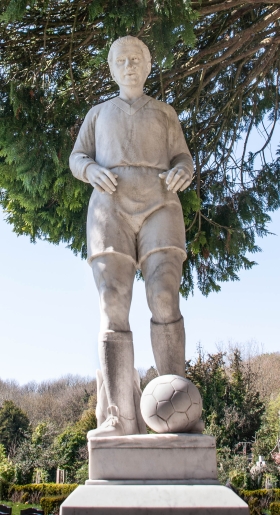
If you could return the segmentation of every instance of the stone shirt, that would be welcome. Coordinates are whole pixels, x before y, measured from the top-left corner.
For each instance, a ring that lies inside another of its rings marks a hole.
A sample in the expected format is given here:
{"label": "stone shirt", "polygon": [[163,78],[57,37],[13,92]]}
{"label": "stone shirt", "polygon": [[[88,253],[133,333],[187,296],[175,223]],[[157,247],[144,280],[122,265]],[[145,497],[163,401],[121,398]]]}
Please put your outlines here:
{"label": "stone shirt", "polygon": [[186,170],[191,178],[193,173],[193,163],[175,110],[169,105],[146,95],[144,95],[130,105],[118,97],[113,98],[90,109],[82,125],[70,157],[70,167],[74,176],[85,182],[89,182],[85,175],[86,168],[90,163],[95,163],[108,169],[131,166],[155,168],[161,171],[166,171],[178,164]]}

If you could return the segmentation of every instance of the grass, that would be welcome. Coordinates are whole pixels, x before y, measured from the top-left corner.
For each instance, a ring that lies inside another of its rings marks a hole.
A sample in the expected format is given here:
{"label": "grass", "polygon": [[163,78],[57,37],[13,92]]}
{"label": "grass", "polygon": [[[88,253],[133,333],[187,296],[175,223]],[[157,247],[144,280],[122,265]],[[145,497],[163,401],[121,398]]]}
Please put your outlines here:
{"label": "grass", "polygon": [[30,507],[41,509],[40,505],[34,505],[28,504],[16,503],[9,501],[1,500],[0,503],[10,507],[12,507],[12,515],[20,515],[20,510],[21,510],[28,508],[32,508]]}

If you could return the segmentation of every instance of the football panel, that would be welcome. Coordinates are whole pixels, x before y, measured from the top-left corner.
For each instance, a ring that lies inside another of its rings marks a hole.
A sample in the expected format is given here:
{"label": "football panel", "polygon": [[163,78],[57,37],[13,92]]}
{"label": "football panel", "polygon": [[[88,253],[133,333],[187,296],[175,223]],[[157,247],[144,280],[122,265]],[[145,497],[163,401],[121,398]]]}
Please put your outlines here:
{"label": "football panel", "polygon": [[179,391],[183,391],[188,392],[188,383],[191,381],[187,381],[189,380],[183,378],[177,377],[171,383],[174,388],[174,390]]}
{"label": "football panel", "polygon": [[157,403],[157,415],[164,420],[167,421],[168,418],[174,413],[174,409],[170,401],[161,401]]}
{"label": "football panel", "polygon": [[188,416],[184,413],[180,413],[176,412],[168,419],[167,423],[169,430],[169,432],[185,432],[189,424]]}
{"label": "football panel", "polygon": [[147,422],[147,425],[153,430],[158,433],[166,433],[170,431],[166,422],[156,415],[153,415],[155,416],[149,418]]}
{"label": "football panel", "polygon": [[171,399],[171,402],[174,407],[174,410],[178,412],[186,412],[190,407],[192,403],[191,400],[190,396],[186,392],[182,391],[175,391]]}
{"label": "football panel", "polygon": [[165,383],[163,384],[158,384],[153,392],[153,395],[158,402],[162,401],[166,401],[170,399],[174,392],[174,389],[170,383]]}
{"label": "football panel", "polygon": [[200,418],[202,413],[202,407],[198,404],[192,404],[192,406],[188,409],[187,414],[188,417],[190,421],[190,423],[192,423]]}
{"label": "football panel", "polygon": [[147,418],[156,415],[157,409],[157,403],[153,396],[154,395],[146,395],[141,397],[140,406],[141,412],[144,419],[147,423]]}

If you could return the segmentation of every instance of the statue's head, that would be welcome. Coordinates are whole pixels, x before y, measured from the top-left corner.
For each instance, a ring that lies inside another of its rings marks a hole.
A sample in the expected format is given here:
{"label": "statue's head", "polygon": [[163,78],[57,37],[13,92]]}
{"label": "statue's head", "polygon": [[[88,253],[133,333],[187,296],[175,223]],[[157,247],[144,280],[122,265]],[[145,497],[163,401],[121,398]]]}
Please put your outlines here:
{"label": "statue's head", "polygon": [[114,41],[109,51],[108,57],[108,61],[112,77],[120,87],[122,85],[126,86],[141,85],[143,86],[151,69],[151,56],[148,48],[142,41],[135,37],[131,36],[125,36]]}

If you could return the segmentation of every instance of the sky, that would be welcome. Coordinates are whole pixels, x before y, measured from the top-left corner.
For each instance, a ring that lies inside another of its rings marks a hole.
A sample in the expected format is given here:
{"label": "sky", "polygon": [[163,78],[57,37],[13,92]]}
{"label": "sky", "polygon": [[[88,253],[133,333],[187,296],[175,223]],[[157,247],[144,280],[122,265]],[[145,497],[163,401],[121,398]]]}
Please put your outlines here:
{"label": "sky", "polygon": [[[20,384],[50,380],[70,374],[93,377],[98,366],[97,341],[99,326],[99,301],[89,265],[74,254],[62,244],[56,246],[43,241],[31,244],[27,236],[16,236],[11,227],[4,220],[4,213],[0,211],[0,240],[1,244],[0,261],[0,378],[14,380]],[[246,346],[255,345],[263,352],[280,351],[279,339],[280,327],[279,304],[280,279],[279,268],[280,242],[280,211],[273,213],[269,230],[275,234],[257,241],[263,251],[252,256],[259,264],[249,271],[240,271],[240,281],[222,284],[221,293],[212,293],[206,298],[197,290],[187,301],[181,298],[181,310],[185,320],[186,336],[186,359],[195,358],[198,343],[208,353],[216,352],[220,347],[237,343]],[[146,369],[154,364],[149,335],[150,314],[146,301],[143,281],[135,281],[130,321],[134,337],[136,368]]]}

